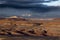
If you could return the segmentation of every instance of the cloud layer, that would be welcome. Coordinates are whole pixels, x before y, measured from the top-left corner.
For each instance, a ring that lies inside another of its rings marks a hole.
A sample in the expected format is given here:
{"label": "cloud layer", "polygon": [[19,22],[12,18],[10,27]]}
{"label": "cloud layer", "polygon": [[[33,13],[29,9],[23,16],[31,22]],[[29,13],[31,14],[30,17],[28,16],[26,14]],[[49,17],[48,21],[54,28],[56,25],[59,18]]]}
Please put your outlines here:
{"label": "cloud layer", "polygon": [[0,17],[5,17],[17,15],[15,16],[21,16],[31,18],[29,17],[42,18],[56,17],[60,17],[60,7],[58,6],[47,6],[50,4],[47,5],[42,3],[46,3],[58,1],[59,0],[44,0],[46,1],[42,0],[23,0],[25,1],[21,0],[0,0]]}
{"label": "cloud layer", "polygon": [[60,6],[60,0],[56,0],[58,1],[47,2],[49,3],[43,3],[44,5],[51,6]]}

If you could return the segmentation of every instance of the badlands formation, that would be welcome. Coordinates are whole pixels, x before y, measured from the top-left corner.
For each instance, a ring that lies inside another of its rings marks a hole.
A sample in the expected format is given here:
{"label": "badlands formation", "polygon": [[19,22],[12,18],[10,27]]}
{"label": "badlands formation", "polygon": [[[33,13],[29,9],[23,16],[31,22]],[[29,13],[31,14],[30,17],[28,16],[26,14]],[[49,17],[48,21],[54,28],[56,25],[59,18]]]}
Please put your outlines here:
{"label": "badlands formation", "polygon": [[13,16],[12,17],[6,18],[0,18],[0,35],[15,35],[19,36],[23,35],[28,36],[60,36],[60,18],[55,18],[41,19],[31,19],[33,18],[27,19],[29,18],[26,19],[21,17]]}

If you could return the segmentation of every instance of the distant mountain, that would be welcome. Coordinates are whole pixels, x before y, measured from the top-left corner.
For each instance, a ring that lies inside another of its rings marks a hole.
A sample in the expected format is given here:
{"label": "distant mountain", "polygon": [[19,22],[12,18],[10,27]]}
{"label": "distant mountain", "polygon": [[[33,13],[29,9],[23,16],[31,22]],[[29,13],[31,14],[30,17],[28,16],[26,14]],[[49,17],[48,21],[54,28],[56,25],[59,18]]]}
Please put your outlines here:
{"label": "distant mountain", "polygon": [[10,16],[12,17],[7,17],[10,18],[19,18],[16,16]]}

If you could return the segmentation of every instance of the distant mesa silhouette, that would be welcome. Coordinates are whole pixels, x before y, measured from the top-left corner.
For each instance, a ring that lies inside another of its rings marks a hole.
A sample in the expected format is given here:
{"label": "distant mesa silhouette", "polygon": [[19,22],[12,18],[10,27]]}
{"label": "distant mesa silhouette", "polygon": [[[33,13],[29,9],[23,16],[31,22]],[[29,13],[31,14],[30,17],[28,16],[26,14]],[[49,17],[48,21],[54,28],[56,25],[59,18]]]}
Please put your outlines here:
{"label": "distant mesa silhouette", "polygon": [[12,17],[8,17],[11,18],[19,18],[16,16],[10,16]]}

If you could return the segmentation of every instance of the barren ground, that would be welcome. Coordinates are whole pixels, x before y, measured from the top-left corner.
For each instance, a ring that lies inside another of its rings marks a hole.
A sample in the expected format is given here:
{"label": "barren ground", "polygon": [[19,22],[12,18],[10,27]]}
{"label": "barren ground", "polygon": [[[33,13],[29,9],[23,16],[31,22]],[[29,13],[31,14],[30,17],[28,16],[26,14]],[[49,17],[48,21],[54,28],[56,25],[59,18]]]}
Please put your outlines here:
{"label": "barren ground", "polygon": [[[60,18],[56,18],[52,20],[36,20],[28,19],[14,18],[4,18],[0,19],[0,40],[60,40]],[[29,35],[29,36],[28,37],[28,35]]]}

